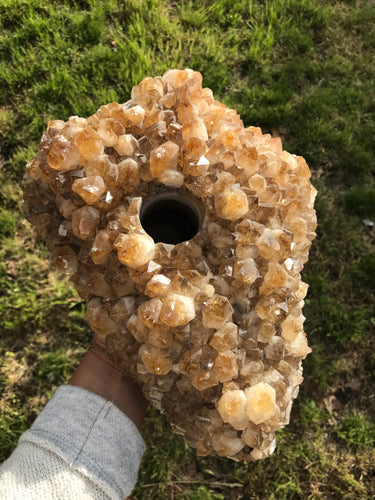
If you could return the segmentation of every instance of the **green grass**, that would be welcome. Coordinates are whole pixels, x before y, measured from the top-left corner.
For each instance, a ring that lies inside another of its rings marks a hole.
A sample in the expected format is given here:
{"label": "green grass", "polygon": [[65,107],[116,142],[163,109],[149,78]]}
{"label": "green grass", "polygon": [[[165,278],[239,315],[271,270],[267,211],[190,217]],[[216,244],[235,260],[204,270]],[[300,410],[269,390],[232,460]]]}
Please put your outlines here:
{"label": "green grass", "polygon": [[202,72],[204,85],[213,89],[216,98],[239,111],[245,123],[281,136],[285,149],[305,156],[312,170],[312,181],[319,193],[317,200],[318,230],[303,277],[310,285],[305,307],[306,329],[313,352],[304,362],[305,381],[292,413],[291,425],[278,433],[278,447],[271,459],[246,465],[215,457],[200,458],[178,437],[172,434],[167,421],[151,408],[143,431],[147,446],[134,496],[147,500],[174,498],[190,500],[255,499],[366,499],[375,496],[374,446],[375,320],[375,271],[374,230],[362,220],[374,221],[375,95],[375,5],[369,1],[277,0],[219,0],[215,1],[119,0],[50,0],[0,0],[0,391],[0,455],[3,460],[16,445],[19,435],[29,426],[56,387],[67,380],[85,350],[91,334],[83,318],[83,305],[70,284],[58,276],[43,245],[35,242],[35,232],[23,218],[21,183],[26,161],[36,153],[40,137],[49,119],[92,114],[100,105],[113,100],[124,102],[129,99],[131,88],[144,77],[158,75],[173,67],[191,67]]}
{"label": "green grass", "polygon": [[1,208],[0,211],[0,238],[4,238],[13,237],[14,235],[15,230],[16,226],[14,217],[12,214],[5,210]]}
{"label": "green grass", "polygon": [[374,422],[370,422],[362,413],[349,412],[343,416],[337,428],[336,432],[339,438],[353,447],[360,450],[375,449],[375,426]]}

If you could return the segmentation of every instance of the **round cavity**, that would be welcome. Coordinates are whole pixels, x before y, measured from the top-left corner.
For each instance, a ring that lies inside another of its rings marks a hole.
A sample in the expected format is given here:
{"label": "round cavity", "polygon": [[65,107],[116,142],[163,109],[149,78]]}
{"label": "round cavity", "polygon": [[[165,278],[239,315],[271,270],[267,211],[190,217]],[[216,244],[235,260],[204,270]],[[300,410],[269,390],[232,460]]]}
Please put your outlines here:
{"label": "round cavity", "polygon": [[182,193],[172,191],[150,197],[142,206],[140,217],[141,224],[145,231],[154,239],[155,243],[160,242],[171,244],[177,244],[191,239],[197,234],[200,228],[200,212],[196,205],[187,197]]}

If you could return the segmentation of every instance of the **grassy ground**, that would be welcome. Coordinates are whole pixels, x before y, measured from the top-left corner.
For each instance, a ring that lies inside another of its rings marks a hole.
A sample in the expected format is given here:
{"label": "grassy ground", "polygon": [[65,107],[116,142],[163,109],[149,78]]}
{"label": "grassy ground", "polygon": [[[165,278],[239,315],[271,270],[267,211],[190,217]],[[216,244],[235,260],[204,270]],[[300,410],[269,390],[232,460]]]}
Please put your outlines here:
{"label": "grassy ground", "polygon": [[6,458],[14,447],[20,434],[28,427],[58,385],[67,380],[84,351],[91,334],[83,319],[83,306],[70,285],[58,277],[43,246],[35,241],[34,231],[23,218],[20,184],[26,161],[37,151],[39,139],[49,119],[92,114],[102,103],[128,100],[132,86],[146,76],[157,75],[172,67],[191,67],[203,73],[205,86],[212,88],[216,97],[239,111],[245,122],[281,136],[287,150],[307,157],[319,193],[316,206],[320,225],[303,278],[311,285],[305,307],[306,326],[313,352],[305,362],[305,381],[293,410],[292,423],[278,434],[278,447],[272,458],[247,465],[213,457],[200,458],[169,430],[168,423],[151,409],[144,432],[147,447],[134,496],[140,499],[226,500],[249,499],[364,499],[375,497],[375,404],[374,391],[375,357],[374,324],[375,267],[374,230],[369,222],[375,220],[375,106],[375,6],[373,1],[273,0],[266,1],[240,0],[197,1],[137,0],[76,1],[0,0],[0,341],[1,384],[0,421],[0,459]]}

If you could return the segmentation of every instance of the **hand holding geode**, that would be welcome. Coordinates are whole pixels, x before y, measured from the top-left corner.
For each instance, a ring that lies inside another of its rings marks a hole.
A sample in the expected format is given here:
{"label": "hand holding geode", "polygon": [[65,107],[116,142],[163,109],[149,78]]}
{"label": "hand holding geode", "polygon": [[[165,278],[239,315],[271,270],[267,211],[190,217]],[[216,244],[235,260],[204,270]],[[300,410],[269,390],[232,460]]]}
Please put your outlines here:
{"label": "hand holding geode", "polygon": [[292,403],[302,380],[301,361],[309,351],[303,325],[302,305],[308,286],[301,281],[300,272],[307,259],[316,224],[313,204],[316,192],[309,182],[310,172],[304,159],[283,151],[280,139],[261,134],[260,128],[246,128],[235,111],[214,100],[211,90],[201,88],[202,75],[191,70],[170,70],[163,77],[147,78],[132,90],[132,99],[124,105],[113,103],[103,106],[90,118],[71,117],[67,122],[52,120],[41,140],[41,152],[28,163],[24,184],[24,194],[29,220],[36,225],[54,256],[57,266],[70,275],[79,293],[87,303],[87,320],[94,331],[104,338],[118,365],[139,381],[146,398],[167,416],[173,429],[203,456],[215,451],[220,455],[242,460],[252,460],[268,456],[275,448],[275,431],[288,423]]}

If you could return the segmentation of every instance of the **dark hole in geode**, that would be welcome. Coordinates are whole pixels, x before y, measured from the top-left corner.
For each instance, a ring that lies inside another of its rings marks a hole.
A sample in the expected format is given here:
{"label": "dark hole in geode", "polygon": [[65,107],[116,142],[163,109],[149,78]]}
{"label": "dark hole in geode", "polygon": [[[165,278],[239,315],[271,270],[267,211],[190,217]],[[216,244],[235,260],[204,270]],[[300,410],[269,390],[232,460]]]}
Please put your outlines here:
{"label": "dark hole in geode", "polygon": [[171,244],[177,244],[191,239],[198,233],[200,226],[199,215],[191,204],[182,200],[178,200],[173,197],[169,198],[156,199],[149,203],[141,215],[141,223],[145,231],[154,239],[155,243],[160,242]]}

